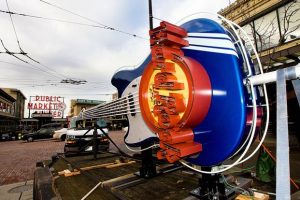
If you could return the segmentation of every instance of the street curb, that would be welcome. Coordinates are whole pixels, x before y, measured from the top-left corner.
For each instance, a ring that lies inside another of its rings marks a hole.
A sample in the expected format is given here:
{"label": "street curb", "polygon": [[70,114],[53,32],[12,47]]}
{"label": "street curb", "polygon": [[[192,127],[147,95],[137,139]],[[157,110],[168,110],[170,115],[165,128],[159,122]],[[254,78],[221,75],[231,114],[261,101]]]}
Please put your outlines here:
{"label": "street curb", "polygon": [[54,191],[52,186],[53,184],[53,178],[51,173],[48,167],[44,167],[42,168],[40,167],[35,170],[34,175],[33,195],[33,199],[36,200],[58,200],[58,199]]}

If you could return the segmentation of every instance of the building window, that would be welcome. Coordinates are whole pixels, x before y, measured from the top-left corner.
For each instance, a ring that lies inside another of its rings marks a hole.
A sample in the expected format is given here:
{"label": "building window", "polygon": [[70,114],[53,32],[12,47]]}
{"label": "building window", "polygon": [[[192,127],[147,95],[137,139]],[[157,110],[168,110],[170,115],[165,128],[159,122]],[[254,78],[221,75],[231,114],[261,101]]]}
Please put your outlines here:
{"label": "building window", "polygon": [[[244,29],[251,42],[254,46],[255,48],[255,40],[253,36],[254,34],[253,24],[252,22],[248,24],[243,26],[242,28]],[[244,40],[245,44],[244,44],[246,48],[251,54],[254,53],[250,43],[246,36],[244,34],[240,33],[241,38]]]}
{"label": "building window", "polygon": [[280,8],[279,9],[279,17],[281,30],[282,36],[281,43],[279,44],[282,44],[289,41],[300,38],[300,17],[299,19],[300,13],[300,0],[296,1],[294,1]]}
{"label": "building window", "polygon": [[255,31],[254,31],[257,44],[257,49],[258,51],[262,51],[269,48],[277,46],[279,42],[280,36],[279,28],[276,11],[272,11],[272,12],[259,18],[254,21],[254,25]]}

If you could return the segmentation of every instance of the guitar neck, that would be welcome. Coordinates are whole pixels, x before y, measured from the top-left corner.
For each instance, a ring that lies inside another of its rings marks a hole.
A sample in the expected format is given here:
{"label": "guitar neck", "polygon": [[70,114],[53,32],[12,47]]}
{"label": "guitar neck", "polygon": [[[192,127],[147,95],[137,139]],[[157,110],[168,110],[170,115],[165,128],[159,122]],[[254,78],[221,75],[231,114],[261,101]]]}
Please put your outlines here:
{"label": "guitar neck", "polygon": [[105,104],[101,104],[85,110],[81,111],[81,112],[78,117],[78,120],[81,120],[94,119],[92,120],[109,118],[116,116],[130,115],[128,114],[134,115],[139,112],[140,112],[140,109],[137,95],[130,94],[130,95],[123,97],[111,102]]}

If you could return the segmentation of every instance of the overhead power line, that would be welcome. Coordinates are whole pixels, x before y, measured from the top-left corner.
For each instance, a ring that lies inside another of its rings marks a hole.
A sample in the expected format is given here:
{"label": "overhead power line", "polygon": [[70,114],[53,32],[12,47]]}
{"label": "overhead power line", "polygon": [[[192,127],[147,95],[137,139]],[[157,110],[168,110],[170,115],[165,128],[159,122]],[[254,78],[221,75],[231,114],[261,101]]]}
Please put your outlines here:
{"label": "overhead power line", "polygon": [[[15,55],[18,54],[19,54],[24,56],[28,58],[34,62],[38,64],[42,67],[46,69],[47,69],[49,74],[51,73],[54,76],[58,78],[66,78],[71,80],[73,80],[68,77],[59,73],[51,68],[43,64],[29,56],[27,55],[29,54],[25,53],[21,47],[21,46],[17,32],[14,24],[12,16],[12,12],[11,12],[9,7],[8,0],[6,0],[6,3],[8,11],[7,13],[9,14],[11,23],[13,28],[17,43],[19,47],[20,53],[12,52],[7,49],[4,44],[2,40],[1,41],[2,45],[5,50],[7,54],[11,55],[21,61],[24,62],[29,65],[33,66],[34,67],[38,67],[34,65],[23,59],[22,59]],[[37,68],[41,69],[40,67]],[[70,83],[72,84],[71,81]]]}
{"label": "overhead power line", "polygon": [[[24,54],[22,54],[31,60],[37,63],[39,63],[39,62],[29,56],[28,55],[28,54],[24,52],[22,48],[21,47],[17,32],[16,33],[16,29],[13,21],[12,16],[13,15],[9,14],[10,15],[10,19],[14,32],[17,42],[18,45],[21,53],[25,53]],[[6,3],[8,11],[10,12],[9,3],[8,5],[8,0],[6,0]],[[18,59],[21,60],[23,59]]]}
{"label": "overhead power line", "polygon": [[[25,53],[21,46],[19,39],[14,23],[11,12],[9,7],[8,0],[6,0],[6,4],[8,11],[9,17],[10,15],[10,19],[13,29],[16,39],[20,52],[12,52],[8,50],[4,44],[4,43],[1,38],[1,43],[3,47],[5,50],[5,52],[1,52],[1,53],[5,53],[12,56],[21,61],[29,65],[36,67],[37,66],[35,66],[22,58],[21,58],[15,55],[21,55],[26,57],[36,63],[51,71],[57,75],[52,75],[58,78],[65,77],[63,78],[68,78],[65,76],[60,74],[54,70],[42,64],[38,61],[29,56],[27,53]],[[48,72],[49,74],[51,73],[49,72]],[[59,77],[60,75],[62,77]],[[59,76],[57,76],[58,74]]]}
{"label": "overhead power line", "polygon": [[[54,74],[48,70],[48,71],[38,66],[34,65],[23,59],[16,55],[21,55],[25,56],[28,54],[23,51],[21,52],[13,52],[8,50],[4,44],[4,43],[1,38],[0,40],[2,45],[5,51],[4,52],[0,52],[0,54],[3,53],[7,54],[14,57],[19,60],[27,64],[32,68],[36,70],[41,71],[47,73],[47,74],[59,79],[63,78],[56,75],[57,74],[58,74],[57,72]],[[4,61],[0,61],[0,62],[8,64],[12,64],[13,65],[18,66],[18,65]],[[51,69],[49,68],[47,69],[50,69],[50,70],[55,72],[55,71]],[[41,65],[39,62],[37,63]]]}
{"label": "overhead power line", "polygon": [[28,64],[28,62],[22,59],[15,55],[19,55],[17,54],[22,55],[26,55],[26,53],[24,52],[12,52],[8,50],[4,44],[5,43],[1,40],[3,39],[0,39],[2,45],[5,51],[6,52],[2,52],[0,53],[5,53],[14,57],[19,60]]}
{"label": "overhead power line", "polygon": [[[21,48],[17,33],[15,28],[13,20],[11,14],[9,15],[10,17],[10,19],[14,32],[18,45],[21,52],[23,52],[22,48]],[[10,11],[8,3],[8,1],[6,0],[6,3],[8,11]]]}
{"label": "overhead power line", "polygon": [[1,13],[4,13],[14,15],[26,17],[40,19],[51,21],[55,21],[65,23],[73,24],[77,25],[93,27],[94,28],[99,28],[104,29],[104,27],[102,26],[90,24],[83,23],[71,21],[60,19],[55,18],[51,18],[39,16],[22,13],[19,13],[10,11],[0,10]]}
{"label": "overhead power line", "polygon": [[97,24],[101,26],[105,29],[115,31],[124,34],[129,35],[134,37],[143,39],[148,40],[148,39],[141,36],[139,36],[135,34],[125,31],[122,30],[111,26],[109,26],[97,21],[81,15],[72,11],[69,10],[62,7],[46,1],[42,0],[39,0],[42,2],[48,5],[64,11],[66,12],[74,15],[89,21]]}
{"label": "overhead power line", "polygon": [[[38,71],[43,72],[51,76],[59,79],[59,80],[62,78],[38,66],[32,64],[26,61],[21,59],[18,57],[16,58],[27,64],[33,69]],[[5,61],[1,61],[0,59],[0,63],[3,63],[16,66],[21,67],[25,68],[24,67],[26,66],[16,64],[14,63],[9,62]],[[4,52],[6,53],[15,57],[17,57],[13,54],[12,53],[12,52]],[[21,54],[23,54],[22,52]],[[2,43],[2,40],[1,41]]]}

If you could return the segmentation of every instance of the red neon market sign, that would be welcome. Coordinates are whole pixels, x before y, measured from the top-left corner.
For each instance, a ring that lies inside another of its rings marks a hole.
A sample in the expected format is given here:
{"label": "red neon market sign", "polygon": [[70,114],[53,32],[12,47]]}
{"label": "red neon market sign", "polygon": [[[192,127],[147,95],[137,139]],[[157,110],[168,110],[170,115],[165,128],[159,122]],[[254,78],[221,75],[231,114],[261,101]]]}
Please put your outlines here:
{"label": "red neon market sign", "polygon": [[63,113],[66,108],[66,104],[64,102],[64,97],[56,96],[40,96],[36,95],[38,96],[32,96],[30,97],[30,101],[27,105],[27,109],[28,107],[29,111],[33,111],[34,116],[38,116],[38,115],[42,116],[42,114],[47,114],[51,113],[52,115],[52,117],[56,118],[63,117]]}

